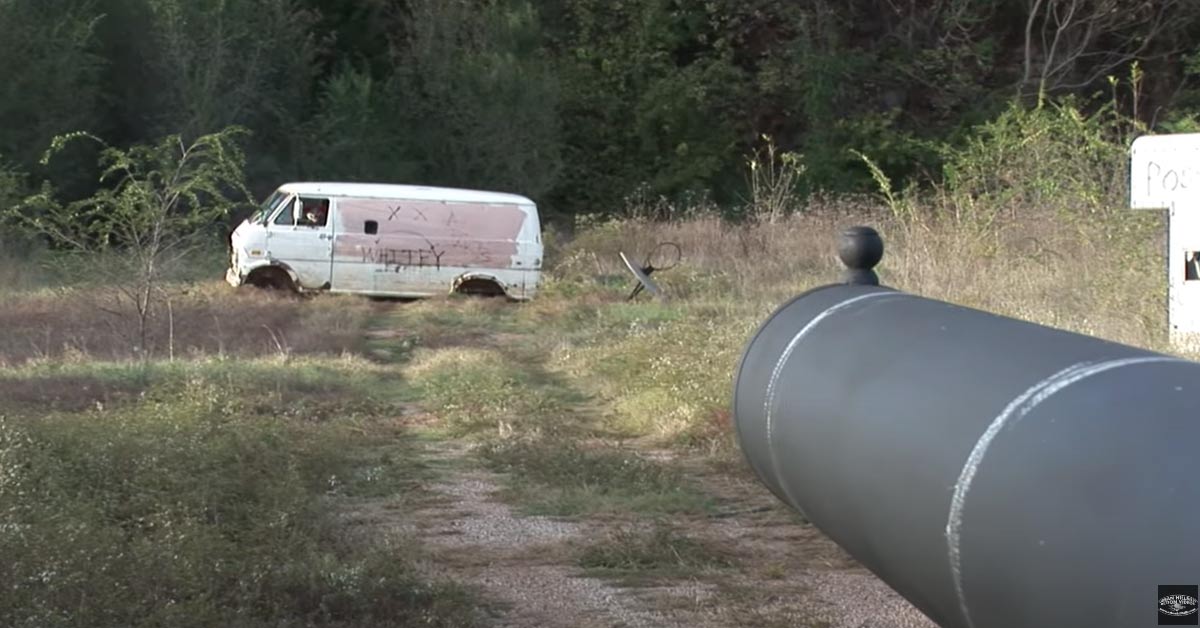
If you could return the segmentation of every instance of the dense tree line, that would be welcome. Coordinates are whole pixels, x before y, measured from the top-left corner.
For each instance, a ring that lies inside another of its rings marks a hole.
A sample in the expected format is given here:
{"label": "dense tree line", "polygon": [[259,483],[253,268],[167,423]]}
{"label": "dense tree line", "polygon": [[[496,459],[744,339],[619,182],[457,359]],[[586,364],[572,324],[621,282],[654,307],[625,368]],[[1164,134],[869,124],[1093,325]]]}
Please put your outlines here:
{"label": "dense tree line", "polygon": [[872,185],[869,171],[851,150],[862,151],[897,181],[938,174],[945,153],[977,124],[997,116],[1012,103],[1073,95],[1083,102],[1113,102],[1109,76],[1128,78],[1137,63],[1137,85],[1116,95],[1120,108],[1156,129],[1188,130],[1200,108],[1200,5],[1187,0],[322,0],[0,0],[0,181],[54,179],[67,196],[92,193],[96,156],[83,149],[46,167],[38,161],[54,135],[83,129],[121,147],[176,134],[189,139],[233,125],[249,128],[247,177],[259,195],[284,180],[307,179],[415,182],[508,190],[533,196],[553,212],[613,211],[632,193],[677,198],[696,193],[727,204],[745,193],[745,158],[767,134],[783,149],[803,154],[805,190],[854,191]]}

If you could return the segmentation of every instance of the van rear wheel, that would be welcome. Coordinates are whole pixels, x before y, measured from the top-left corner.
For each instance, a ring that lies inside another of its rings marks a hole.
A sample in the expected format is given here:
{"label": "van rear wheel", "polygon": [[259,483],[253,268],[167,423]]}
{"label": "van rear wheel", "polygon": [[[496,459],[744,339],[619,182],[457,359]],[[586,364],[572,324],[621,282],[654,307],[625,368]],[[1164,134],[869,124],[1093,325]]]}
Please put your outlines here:
{"label": "van rear wheel", "polygon": [[456,282],[453,292],[457,294],[490,297],[503,297],[507,295],[503,288],[496,282],[492,280],[483,278],[470,278]]}

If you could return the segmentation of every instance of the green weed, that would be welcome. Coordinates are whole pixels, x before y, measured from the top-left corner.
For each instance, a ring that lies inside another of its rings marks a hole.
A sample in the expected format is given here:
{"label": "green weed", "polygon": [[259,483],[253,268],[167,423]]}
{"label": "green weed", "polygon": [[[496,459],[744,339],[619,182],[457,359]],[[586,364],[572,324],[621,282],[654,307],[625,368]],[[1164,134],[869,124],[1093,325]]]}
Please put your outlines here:
{"label": "green weed", "polygon": [[[292,370],[267,364],[209,364],[94,367],[90,374],[95,380],[143,385],[138,395],[116,406],[0,419],[0,572],[0,625],[13,626],[228,626],[471,625],[476,621],[468,592],[451,584],[426,582],[411,569],[412,548],[401,538],[354,546],[344,542],[330,511],[331,500],[385,496],[403,499],[419,475],[401,433],[390,427],[393,407],[381,399],[350,403],[372,377],[315,363]],[[9,381],[34,380],[51,387],[63,373],[6,373]],[[328,398],[341,404],[318,411],[312,403]],[[82,365],[62,368],[81,378],[90,370]]]}
{"label": "green weed", "polygon": [[516,432],[559,431],[565,424],[555,424],[555,419],[568,419],[570,402],[578,401],[578,395],[567,389],[557,387],[519,361],[496,350],[472,348],[456,348],[422,353],[407,370],[425,405],[439,417],[441,427],[450,435],[479,437],[502,436]]}
{"label": "green weed", "polygon": [[728,550],[683,534],[677,529],[662,522],[657,522],[649,529],[623,527],[584,547],[578,554],[578,565],[598,575],[629,578],[694,576],[700,573],[728,569],[736,565],[733,553]]}
{"label": "green weed", "polygon": [[704,512],[711,508],[710,500],[689,482],[683,474],[668,465],[650,460],[634,452],[613,447],[585,447],[570,439],[515,440],[493,443],[480,451],[492,469],[509,475],[509,496],[530,513],[567,516],[611,512],[627,512],[640,514]]}

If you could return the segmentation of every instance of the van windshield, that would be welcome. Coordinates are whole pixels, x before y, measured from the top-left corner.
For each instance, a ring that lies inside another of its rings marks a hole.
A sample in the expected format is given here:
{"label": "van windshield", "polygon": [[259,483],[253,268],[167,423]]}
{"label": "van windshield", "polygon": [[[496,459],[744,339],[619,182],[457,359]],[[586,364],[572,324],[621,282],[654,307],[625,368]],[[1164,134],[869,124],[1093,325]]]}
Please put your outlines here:
{"label": "van windshield", "polygon": [[265,224],[269,217],[279,205],[286,197],[288,196],[277,189],[259,208],[248,220],[253,224]]}

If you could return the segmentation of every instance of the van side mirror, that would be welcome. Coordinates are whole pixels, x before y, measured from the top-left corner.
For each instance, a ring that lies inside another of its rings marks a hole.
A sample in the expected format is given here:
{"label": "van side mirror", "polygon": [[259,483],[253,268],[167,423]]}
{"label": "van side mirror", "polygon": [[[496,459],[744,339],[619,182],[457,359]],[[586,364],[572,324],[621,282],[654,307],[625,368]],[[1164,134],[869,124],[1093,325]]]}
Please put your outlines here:
{"label": "van side mirror", "polygon": [[297,197],[293,200],[292,207],[293,226],[300,224],[303,214],[303,204],[300,198]]}

